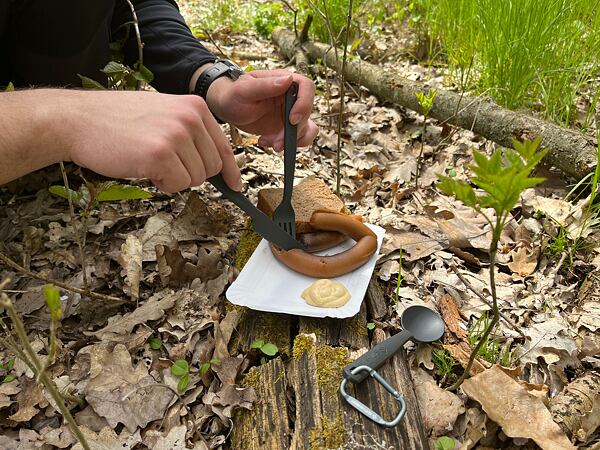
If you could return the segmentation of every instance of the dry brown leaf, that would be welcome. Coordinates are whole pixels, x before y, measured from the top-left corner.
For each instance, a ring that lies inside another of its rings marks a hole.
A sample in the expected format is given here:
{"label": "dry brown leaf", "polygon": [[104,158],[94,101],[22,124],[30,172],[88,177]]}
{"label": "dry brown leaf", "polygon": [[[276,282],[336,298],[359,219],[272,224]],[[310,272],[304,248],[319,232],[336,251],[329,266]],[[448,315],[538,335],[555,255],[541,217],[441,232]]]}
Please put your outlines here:
{"label": "dry brown leaf", "polygon": [[9,419],[18,422],[26,422],[30,420],[38,413],[40,409],[46,407],[48,403],[44,395],[42,386],[32,379],[21,377],[19,380],[21,390],[17,395],[15,399],[17,402],[19,407],[17,412],[9,417]]}
{"label": "dry brown leaf", "polygon": [[180,425],[170,429],[167,435],[160,435],[154,444],[149,448],[152,450],[187,450],[186,439],[187,427],[184,425]]}
{"label": "dry brown leaf", "polygon": [[580,364],[577,358],[577,345],[574,339],[568,335],[569,331],[568,325],[562,317],[557,314],[552,316],[539,315],[536,319],[541,321],[523,330],[528,339],[523,346],[522,353],[519,359],[522,362],[529,362],[536,363],[538,357],[542,357],[547,364],[557,363],[561,365],[565,365],[577,366]]}
{"label": "dry brown leaf", "polygon": [[[457,344],[443,344],[443,348],[449,352],[453,358],[457,360],[463,368],[466,368],[471,355],[472,350],[468,344],[464,341]],[[485,364],[489,364],[477,357],[474,361],[471,367],[470,372],[471,375],[474,375],[483,371],[487,368]]]}
{"label": "dry brown leaf", "polygon": [[459,340],[463,340],[467,338],[467,333],[465,329],[461,324],[462,320],[460,314],[460,309],[458,304],[452,295],[448,294],[444,294],[440,299],[438,307],[448,330],[454,334]]}
{"label": "dry brown leaf", "polygon": [[506,435],[513,438],[528,438],[534,440],[543,450],[576,450],[559,426],[552,419],[550,412],[540,399],[530,393],[522,386],[497,366],[493,367],[464,381],[461,389],[471,398],[479,402],[490,419],[499,424]]}
{"label": "dry brown leaf", "polygon": [[171,230],[174,238],[178,241],[189,241],[204,237],[222,236],[229,230],[232,220],[232,218],[220,204],[214,203],[209,207],[200,197],[198,192],[191,191],[188,196],[185,207],[173,222]]}
{"label": "dry brown leaf", "polygon": [[211,366],[213,370],[223,385],[234,385],[239,372],[240,367],[243,362],[243,359],[240,354],[239,357],[232,357],[228,356],[221,359],[219,364]]}
{"label": "dry brown leaf", "polygon": [[136,236],[130,234],[122,245],[121,248],[121,254],[119,260],[120,263],[124,269],[126,274],[125,282],[129,289],[132,299],[137,300],[139,297],[139,286],[142,270],[142,244]]}
{"label": "dry brown leaf", "polygon": [[230,310],[225,317],[220,323],[215,323],[215,350],[213,356],[217,358],[222,359],[229,356],[228,348],[228,344],[232,334],[240,318],[240,312],[237,310]]}
{"label": "dry brown leaf", "polygon": [[19,385],[19,381],[15,379],[15,380],[5,383],[0,383],[0,409],[4,408],[11,405],[16,400],[11,400],[10,396],[17,394],[21,391],[21,387]]}
{"label": "dry brown leaf", "polygon": [[465,411],[463,403],[458,396],[450,392],[439,387],[433,378],[421,368],[411,368],[416,393],[419,403],[420,408],[424,416],[424,420],[427,430],[435,436],[443,435],[452,430],[458,416]]}
{"label": "dry brown leaf", "polygon": [[[108,427],[104,428],[98,434],[84,426],[80,426],[81,430],[86,438],[91,450],[132,450],[138,444],[142,442],[139,429],[134,433],[123,429],[118,436],[113,430]],[[72,450],[83,450],[82,444],[77,443],[72,448]]]}
{"label": "dry brown leaf", "polygon": [[159,292],[133,311],[122,316],[111,317],[107,325],[99,331],[88,334],[93,335],[102,340],[107,339],[114,340],[120,336],[131,333],[135,326],[153,320],[158,320],[164,316],[164,311],[173,307],[180,293],[171,293],[163,297],[164,292]]}
{"label": "dry brown leaf", "polygon": [[217,277],[223,273],[222,254],[218,251],[209,252],[202,248],[199,249],[198,258],[198,262],[195,264],[183,257],[180,250],[176,247],[172,249],[158,244],[156,249],[158,269],[161,280],[164,286],[178,287],[186,285],[190,283],[195,279],[199,279],[205,283]]}
{"label": "dry brown leaf", "polygon": [[387,226],[381,253],[385,255],[393,251],[396,251],[402,248],[403,256],[403,260],[410,261],[415,261],[426,257],[438,251],[443,249],[442,245],[436,240],[419,233],[402,231]]}
{"label": "dry brown leaf", "polygon": [[139,427],[144,427],[151,421],[161,419],[175,396],[171,390],[160,385],[149,375],[147,370],[141,363],[136,367],[132,366],[130,354],[122,344],[117,344],[112,352],[100,346],[95,346],[91,352],[91,358],[90,381],[85,389],[85,398],[99,416],[105,417],[111,427],[115,428],[118,423],[123,423],[132,434]]}
{"label": "dry brown leaf", "polygon": [[510,252],[510,256],[512,257],[512,261],[507,264],[512,271],[514,273],[522,277],[530,275],[534,272],[537,266],[540,249],[539,247],[531,248],[525,245],[517,247]]}

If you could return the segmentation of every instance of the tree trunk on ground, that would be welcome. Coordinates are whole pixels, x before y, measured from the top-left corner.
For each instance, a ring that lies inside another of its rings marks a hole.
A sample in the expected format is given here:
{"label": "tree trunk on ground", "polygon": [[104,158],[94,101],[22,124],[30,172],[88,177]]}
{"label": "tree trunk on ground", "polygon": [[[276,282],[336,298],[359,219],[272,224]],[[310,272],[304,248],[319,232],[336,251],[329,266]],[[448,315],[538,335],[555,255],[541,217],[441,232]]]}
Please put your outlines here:
{"label": "tree trunk on ground", "polygon": [[[457,94],[453,92],[443,90],[438,92],[429,115],[431,117],[472,131],[505,147],[512,147],[512,139],[533,139],[539,136],[543,137],[542,146],[550,150],[545,162],[559,169],[566,174],[579,179],[593,171],[597,163],[597,143],[593,138],[539,119],[501,107],[488,99]],[[358,60],[347,61],[345,76],[347,80],[364,86],[381,99],[420,112],[420,105],[414,93],[428,91],[422,83],[412,81],[390,72],[384,72],[381,67]],[[319,59],[330,68],[336,68],[335,54],[327,45],[308,41],[301,45],[312,61]],[[279,28],[272,33],[272,39],[287,58],[291,58],[296,54],[295,34],[285,29]]]}
{"label": "tree trunk on ground", "polygon": [[[234,449],[259,450],[376,449],[395,450],[428,450],[429,446],[410,372],[405,351],[399,352],[377,371],[402,393],[406,400],[407,412],[401,423],[393,428],[383,428],[360,414],[341,398],[338,391],[342,376],[342,369],[351,359],[350,352],[364,351],[380,341],[374,337],[370,344],[366,325],[367,311],[387,314],[384,298],[379,293],[373,279],[360,312],[354,317],[346,319],[320,319],[247,311],[238,328],[237,345],[241,352],[247,351],[248,345],[256,339],[268,340],[277,344],[284,359],[278,358],[250,370],[244,382],[256,389],[258,400],[251,411],[240,410],[233,420],[231,444]],[[349,383],[349,392],[389,421],[398,413],[398,403],[375,381],[369,378],[356,387]],[[384,338],[383,330],[378,330],[379,340]]]}

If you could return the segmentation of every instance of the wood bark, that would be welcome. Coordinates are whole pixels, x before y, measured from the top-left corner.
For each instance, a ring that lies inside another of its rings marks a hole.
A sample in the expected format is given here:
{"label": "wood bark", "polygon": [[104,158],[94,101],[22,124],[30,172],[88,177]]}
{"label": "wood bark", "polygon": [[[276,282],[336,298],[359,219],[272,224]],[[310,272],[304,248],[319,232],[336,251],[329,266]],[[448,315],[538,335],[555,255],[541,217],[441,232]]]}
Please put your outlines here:
{"label": "wood bark", "polygon": [[[381,312],[383,299],[373,281],[359,313],[354,317],[342,320],[328,318],[320,319],[279,315],[281,319],[283,339],[308,340],[309,346],[296,347],[288,355],[252,369],[246,380],[257,390],[258,400],[251,411],[240,411],[234,418],[231,443],[233,449],[280,450],[359,449],[414,450],[429,449],[424,427],[405,352],[399,352],[378,371],[387,381],[404,395],[408,411],[400,425],[391,429],[383,428],[361,415],[340,397],[338,390],[342,377],[341,367],[327,365],[330,359],[337,359],[341,353],[349,361],[386,337],[382,330],[376,330],[371,344],[367,332],[368,310]],[[398,404],[380,385],[370,378],[356,386],[349,385],[349,392],[389,421],[398,411]],[[239,328],[240,334],[238,341],[242,349],[256,338],[263,337],[257,314],[247,314]]]}
{"label": "wood bark", "polygon": [[[550,150],[544,162],[559,169],[565,174],[580,179],[593,171],[597,163],[597,143],[594,138],[522,113],[509,110],[496,104],[488,98],[464,95],[444,90],[439,90],[429,114],[432,118],[470,130],[505,147],[512,147],[512,140],[533,139],[542,135],[542,146]],[[387,101],[420,112],[420,106],[415,94],[419,92],[426,92],[427,88],[421,83],[409,80],[398,75],[384,70],[379,66],[355,59],[347,62],[345,73],[346,80],[364,86],[383,101]],[[313,62],[319,60],[332,69],[337,67],[334,50],[328,45],[308,41],[302,44],[302,48]],[[291,58],[296,54],[295,35],[286,29],[279,28],[273,31],[272,39],[286,57]]]}

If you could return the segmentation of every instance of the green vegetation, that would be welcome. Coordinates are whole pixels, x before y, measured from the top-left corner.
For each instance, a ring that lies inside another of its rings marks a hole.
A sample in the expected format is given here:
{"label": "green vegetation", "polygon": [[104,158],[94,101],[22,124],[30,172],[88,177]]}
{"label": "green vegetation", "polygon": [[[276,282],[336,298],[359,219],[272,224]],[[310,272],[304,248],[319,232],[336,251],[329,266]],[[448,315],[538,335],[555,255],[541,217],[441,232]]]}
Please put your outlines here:
{"label": "green vegetation", "polygon": [[468,335],[468,341],[472,349],[475,348],[481,339],[483,344],[481,344],[477,354],[479,357],[488,362],[501,364],[502,366],[509,367],[512,361],[513,355],[509,347],[502,352],[502,348],[498,340],[491,335],[484,335],[485,331],[489,326],[491,321],[488,312],[484,312],[470,329]]}
{"label": "green vegetation", "polygon": [[183,393],[186,389],[189,383],[190,369],[189,365],[187,361],[183,359],[180,359],[175,361],[171,367],[171,374],[180,379],[177,385],[177,389],[179,393]]}
{"label": "green vegetation", "polygon": [[[454,81],[462,86],[465,74],[473,67],[472,80],[477,92],[491,95],[498,103],[513,109],[524,107],[539,111],[547,118],[566,125],[571,124],[574,118],[576,102],[581,92],[596,76],[600,67],[600,3],[596,0],[552,0],[548,1],[528,0],[466,0],[458,2],[450,0],[417,0],[413,2],[412,14],[419,26],[426,28],[425,37],[430,39],[429,49],[441,47],[441,51],[429,55],[431,61],[443,57],[448,64]],[[592,94],[584,127],[588,126],[600,93]]]}
{"label": "green vegetation", "polygon": [[440,379],[440,385],[444,385],[447,383],[451,383],[455,382],[457,378],[456,371],[460,366],[460,365],[451,355],[446,349],[437,349],[432,351],[432,361],[434,365],[434,370]]}
{"label": "green vegetation", "polygon": [[435,450],[452,450],[455,448],[456,444],[455,440],[452,438],[447,436],[443,436],[438,438],[435,444]]}
{"label": "green vegetation", "polygon": [[[517,203],[523,191],[540,183],[543,179],[529,176],[533,170],[546,154],[547,150],[538,151],[541,137],[533,141],[513,141],[514,149],[496,149],[490,157],[479,151],[473,151],[474,164],[468,166],[473,174],[467,182],[440,175],[438,187],[445,193],[453,196],[482,215],[488,223],[492,231],[492,237],[489,249],[490,261],[489,281],[493,305],[491,319],[479,337],[463,374],[451,388],[458,388],[469,372],[474,360],[486,343],[488,338],[498,321],[500,316],[495,282],[496,256],[501,234],[508,220],[512,218],[511,211]],[[490,209],[495,213],[492,217]]]}

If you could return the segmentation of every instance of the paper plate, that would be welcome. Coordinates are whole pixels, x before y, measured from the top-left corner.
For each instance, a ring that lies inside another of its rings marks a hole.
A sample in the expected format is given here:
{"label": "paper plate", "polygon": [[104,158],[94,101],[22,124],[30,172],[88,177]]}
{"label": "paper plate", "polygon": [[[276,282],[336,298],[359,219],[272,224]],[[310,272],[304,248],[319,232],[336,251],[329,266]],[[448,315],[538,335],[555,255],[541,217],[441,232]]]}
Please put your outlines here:
{"label": "paper plate", "polygon": [[[351,299],[341,308],[321,308],[308,305],[301,297],[301,293],[318,279],[300,274],[288,268],[277,260],[273,255],[266,240],[261,241],[239,275],[226,292],[226,297],[231,303],[261,311],[290,314],[302,316],[345,318],[353,316],[358,313],[373,272],[385,230],[378,226],[367,224],[369,228],[375,232],[378,241],[377,250],[367,263],[352,272],[333,279],[344,285],[351,294]],[[336,254],[351,247],[354,243],[350,241],[318,254],[323,255]]]}

